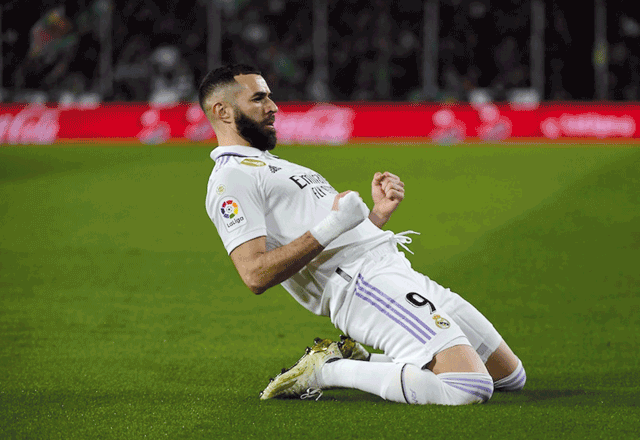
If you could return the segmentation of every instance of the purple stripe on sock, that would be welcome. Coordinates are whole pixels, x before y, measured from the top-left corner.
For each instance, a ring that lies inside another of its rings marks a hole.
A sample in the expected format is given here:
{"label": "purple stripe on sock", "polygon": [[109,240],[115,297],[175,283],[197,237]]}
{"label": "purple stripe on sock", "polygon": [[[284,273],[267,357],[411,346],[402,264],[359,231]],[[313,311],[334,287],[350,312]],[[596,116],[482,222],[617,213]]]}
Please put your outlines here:
{"label": "purple stripe on sock", "polygon": [[377,296],[371,291],[367,289],[363,286],[356,283],[356,290],[376,301],[387,309],[394,312],[401,319],[411,326],[426,339],[430,341],[431,336],[425,332],[418,326],[412,321],[392,306],[391,304],[387,303],[382,299]]}
{"label": "purple stripe on sock", "polygon": [[[526,374],[524,368],[521,367],[516,377],[503,383],[496,385],[496,389],[517,389],[526,379]],[[505,379],[500,379],[503,380]]]}
{"label": "purple stripe on sock", "polygon": [[520,378],[511,386],[514,386],[515,388],[519,388],[521,384],[526,381],[526,374],[524,369],[521,369],[521,372],[516,379]]}
{"label": "purple stripe on sock", "polygon": [[356,291],[355,294],[358,297],[366,301],[378,309],[379,311],[387,316],[406,330],[413,336],[422,343],[426,343],[427,342],[414,332],[402,322],[386,310],[381,306],[368,297]]}
{"label": "purple stripe on sock", "polygon": [[461,387],[461,386],[456,385],[447,383],[447,385],[465,392],[480,398],[484,401],[488,401],[491,396],[478,392],[471,391]]}
{"label": "purple stripe on sock", "polygon": [[513,383],[513,388],[518,389],[522,388],[524,384],[526,381],[526,376],[524,376],[518,383],[514,384]]}
{"label": "purple stripe on sock", "polygon": [[512,379],[508,381],[507,380],[507,384],[511,384],[516,382],[522,379],[522,375],[524,374],[524,369],[520,368],[517,375]]}
{"label": "purple stripe on sock", "polygon": [[463,377],[452,376],[448,376],[448,377],[441,379],[444,380],[451,380],[459,382],[464,382],[477,383],[485,385],[493,385],[493,382],[490,380],[479,379],[475,379]]}
{"label": "purple stripe on sock", "polygon": [[454,381],[453,381],[446,379],[441,380],[451,386],[457,385],[456,386],[485,391],[487,394],[491,395],[493,392],[493,387],[488,388],[483,386],[477,385],[471,385]]}
{"label": "purple stripe on sock", "polygon": [[427,330],[430,334],[434,336],[436,335],[435,331],[428,326],[419,318],[412,313],[383,292],[378,289],[374,286],[365,281],[363,277],[359,273],[358,278],[358,282],[361,282],[364,286],[373,291],[377,293],[387,300],[392,304],[398,307],[401,311],[405,313],[409,316],[416,320],[416,322]]}

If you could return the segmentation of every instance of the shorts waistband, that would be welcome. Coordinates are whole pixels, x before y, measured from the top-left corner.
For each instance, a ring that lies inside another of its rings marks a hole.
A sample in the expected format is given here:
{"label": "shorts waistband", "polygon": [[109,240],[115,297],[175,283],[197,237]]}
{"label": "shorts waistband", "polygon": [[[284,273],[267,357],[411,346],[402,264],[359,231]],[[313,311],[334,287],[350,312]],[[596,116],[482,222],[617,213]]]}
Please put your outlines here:
{"label": "shorts waistband", "polygon": [[407,252],[414,254],[406,245],[411,244],[412,238],[407,236],[410,234],[414,234],[418,235],[421,233],[410,230],[392,235],[389,240],[384,242],[368,251],[366,254],[376,259],[382,258],[390,253],[399,253],[398,246],[402,246]]}
{"label": "shorts waistband", "polygon": [[383,243],[382,243],[366,252],[364,256],[377,260],[389,255],[389,254],[393,254],[399,252],[396,245],[393,241],[388,241]]}

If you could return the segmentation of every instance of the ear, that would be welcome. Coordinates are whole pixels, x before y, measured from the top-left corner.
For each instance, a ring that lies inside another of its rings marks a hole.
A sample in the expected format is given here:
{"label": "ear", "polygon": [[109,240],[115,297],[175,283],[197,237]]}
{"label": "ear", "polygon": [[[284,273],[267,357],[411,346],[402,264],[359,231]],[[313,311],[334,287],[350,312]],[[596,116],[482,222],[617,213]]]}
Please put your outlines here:
{"label": "ear", "polygon": [[234,115],[232,107],[228,103],[224,102],[215,102],[212,107],[212,112],[215,118],[223,122],[228,123],[232,123]]}

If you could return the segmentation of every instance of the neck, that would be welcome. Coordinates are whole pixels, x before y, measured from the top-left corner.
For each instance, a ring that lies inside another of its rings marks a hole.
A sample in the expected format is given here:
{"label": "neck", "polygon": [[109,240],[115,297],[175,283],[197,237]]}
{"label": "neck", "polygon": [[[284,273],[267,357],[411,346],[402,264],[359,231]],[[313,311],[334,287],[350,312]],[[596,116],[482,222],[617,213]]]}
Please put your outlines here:
{"label": "neck", "polygon": [[249,142],[241,136],[234,129],[225,126],[219,127],[214,126],[214,131],[216,135],[217,142],[219,146],[229,146],[236,145],[247,146],[251,146]]}

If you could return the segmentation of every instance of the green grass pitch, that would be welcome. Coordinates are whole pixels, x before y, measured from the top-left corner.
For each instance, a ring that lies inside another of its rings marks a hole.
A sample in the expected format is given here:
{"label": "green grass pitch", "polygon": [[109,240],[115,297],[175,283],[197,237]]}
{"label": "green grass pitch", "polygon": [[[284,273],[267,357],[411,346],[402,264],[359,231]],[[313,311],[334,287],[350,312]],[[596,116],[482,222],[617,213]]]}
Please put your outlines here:
{"label": "green grass pitch", "polygon": [[315,336],[336,337],[341,333],[327,319],[309,314],[279,286],[257,297],[243,286],[204,210],[206,183],[213,164],[208,155],[212,146],[121,147],[0,147],[0,439],[288,439],[409,439],[638,438],[640,431],[640,148],[610,144],[587,146],[508,146],[502,145],[309,147],[280,145],[275,154],[321,172],[339,191],[358,190],[370,205],[370,181],[375,171],[393,171],[406,182],[406,199],[387,226],[394,231],[417,230],[409,257],[415,268],[467,298],[492,321],[523,361],[529,378],[523,393],[495,395],[488,404],[465,407],[421,407],[397,404],[355,390],[329,390],[320,401],[259,401],[258,394],[275,373],[296,361]]}

